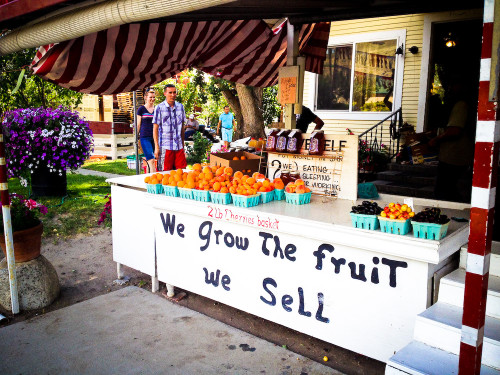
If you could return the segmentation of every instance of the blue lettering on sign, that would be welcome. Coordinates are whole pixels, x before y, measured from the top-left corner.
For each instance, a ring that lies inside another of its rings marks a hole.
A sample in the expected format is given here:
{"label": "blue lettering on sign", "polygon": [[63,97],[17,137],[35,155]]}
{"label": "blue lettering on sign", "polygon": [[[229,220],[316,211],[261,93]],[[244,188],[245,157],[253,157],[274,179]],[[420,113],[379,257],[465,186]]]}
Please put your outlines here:
{"label": "blue lettering on sign", "polygon": [[[203,267],[203,270],[205,274],[205,283],[213,285],[214,287],[218,287],[219,283],[220,272],[219,268],[215,273],[213,272],[208,273],[210,272],[206,269],[208,268]],[[230,284],[231,280],[229,276],[227,275],[223,275],[221,279],[221,285],[224,290],[229,291],[230,291],[230,287],[228,285]]]}
{"label": "blue lettering on sign", "polygon": [[248,249],[249,244],[249,240],[245,237],[235,236],[229,232],[224,233],[222,230],[213,230],[213,223],[210,221],[204,221],[199,228],[199,237],[204,243],[200,248],[201,251],[205,251],[210,245],[212,234],[212,232],[215,236],[215,241],[218,246],[221,242],[221,237],[223,242],[228,248],[233,248],[236,244],[236,248],[244,251]]}
{"label": "blue lettering on sign", "polygon": [[[174,234],[175,222],[175,215],[171,216],[168,212],[165,218],[164,213],[160,213],[160,217],[162,222],[165,233],[173,235]],[[177,226],[177,233],[179,237],[183,238],[185,237],[184,232],[183,234],[185,228],[184,224],[180,223]]]}
{"label": "blue lettering on sign", "polygon": [[[276,288],[279,287],[277,283],[272,277],[268,277],[263,280],[262,286],[264,290],[269,296],[260,296],[260,300],[266,304],[270,306],[276,306],[276,302],[277,300],[275,294],[271,290],[269,286]],[[317,294],[318,303],[318,307],[315,315],[315,319],[321,322],[325,323],[329,323],[330,319],[323,316],[324,304],[324,296],[321,292]],[[312,315],[310,311],[306,311],[305,306],[304,291],[302,287],[298,287],[299,306],[297,312],[301,315],[307,317],[311,317]],[[292,312],[294,309],[290,306],[293,304],[294,300],[292,296],[288,294],[284,294],[281,299],[281,304],[283,309],[287,312]]]}
{"label": "blue lettering on sign", "polygon": [[[408,266],[407,262],[393,260],[383,257],[381,263],[389,267],[389,286],[393,288],[397,288],[397,268],[407,268]],[[316,264],[315,268],[318,270],[323,270],[323,261],[325,258],[325,252],[334,253],[335,247],[329,244],[321,244],[317,250],[313,251],[313,254],[316,258]],[[352,279],[367,282],[367,278],[365,274],[366,265],[361,263],[357,264],[356,262],[349,262],[348,266],[350,270],[350,275]],[[346,264],[346,260],[343,258],[336,258],[331,255],[330,260],[334,267],[334,274],[340,274],[341,266]],[[370,280],[372,284],[379,284],[380,282],[379,278],[378,267],[373,267]],[[378,265],[380,261],[378,257],[373,257],[372,261],[374,265]]]}

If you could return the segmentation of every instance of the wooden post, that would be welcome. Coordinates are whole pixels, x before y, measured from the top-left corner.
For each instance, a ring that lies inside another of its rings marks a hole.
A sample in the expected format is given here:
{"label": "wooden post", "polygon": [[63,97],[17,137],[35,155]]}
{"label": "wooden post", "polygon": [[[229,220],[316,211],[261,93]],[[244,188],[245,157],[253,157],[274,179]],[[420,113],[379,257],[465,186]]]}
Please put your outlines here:
{"label": "wooden post", "polygon": [[8,268],[11,303],[11,309],[13,314],[19,314],[19,307],[18,290],[15,259],[10,208],[10,198],[8,190],[7,167],[6,163],[4,139],[3,138],[3,115],[0,119],[0,195],[2,207],[3,220],[6,249],[6,256]]}
{"label": "wooden post", "polygon": [[[466,270],[464,301],[459,359],[459,375],[480,374],[484,332],[488,284],[495,204],[495,196],[497,185],[497,170],[499,161],[500,127],[500,114],[496,102],[489,102],[490,72],[494,15],[494,0],[485,0],[484,11],[482,46],[478,104],[478,109],[471,202],[470,225]],[[499,46],[494,46],[495,54]]]}
{"label": "wooden post", "polygon": [[[297,58],[299,50],[298,44],[299,38],[299,33],[295,31],[295,27],[287,19],[287,66],[295,66],[297,63]],[[294,111],[294,104],[286,104],[284,109],[285,115],[285,129],[296,129],[296,121]]]}

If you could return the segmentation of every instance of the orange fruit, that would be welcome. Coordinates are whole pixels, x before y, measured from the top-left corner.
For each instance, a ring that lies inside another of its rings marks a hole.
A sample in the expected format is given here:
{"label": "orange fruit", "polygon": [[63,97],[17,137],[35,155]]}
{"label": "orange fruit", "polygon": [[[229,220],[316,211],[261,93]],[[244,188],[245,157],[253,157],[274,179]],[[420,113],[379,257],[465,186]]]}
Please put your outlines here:
{"label": "orange fruit", "polygon": [[193,189],[195,188],[195,182],[193,181],[189,181],[188,180],[187,185],[183,186],[186,188]]}
{"label": "orange fruit", "polygon": [[152,179],[151,177],[150,183],[153,184],[157,184],[159,183],[157,179],[155,178],[157,177],[153,177]]}
{"label": "orange fruit", "polygon": [[181,169],[177,169],[175,172],[176,174],[182,176],[183,172],[183,170]]}
{"label": "orange fruit", "polygon": [[233,158],[232,160],[241,160],[236,156],[234,157]]}
{"label": "orange fruit", "polygon": [[228,175],[226,176],[231,176],[233,173],[233,169],[231,167],[227,167],[225,168],[224,169],[224,174]]}
{"label": "orange fruit", "polygon": [[252,185],[256,183],[256,180],[252,177],[248,177],[250,178],[247,178],[245,182],[249,185]]}
{"label": "orange fruit", "polygon": [[212,171],[210,167],[206,166],[205,166],[202,171],[202,173],[212,173]]}
{"label": "orange fruit", "polygon": [[217,169],[215,173],[216,176],[220,176],[224,173],[224,169],[225,168],[221,167]]}
{"label": "orange fruit", "polygon": [[151,179],[149,176],[147,177],[145,177],[144,180],[145,183],[149,183]]}
{"label": "orange fruit", "polygon": [[185,186],[185,182],[184,181],[180,181],[178,182],[177,183],[177,187],[182,188]]}
{"label": "orange fruit", "polygon": [[213,189],[216,193],[217,192],[221,189],[221,184],[219,182],[215,182],[213,185]]}
{"label": "orange fruit", "polygon": [[222,187],[220,191],[222,193],[228,193],[229,191],[226,187]]}
{"label": "orange fruit", "polygon": [[236,194],[236,188],[234,186],[230,186],[232,187],[229,187],[229,192],[232,194]]}
{"label": "orange fruit", "polygon": [[265,187],[270,187],[271,185],[270,181],[269,180],[265,180],[264,182],[263,180],[262,186]]}
{"label": "orange fruit", "polygon": [[246,156],[242,156],[241,155],[240,160],[245,160],[248,158]]}
{"label": "orange fruit", "polygon": [[282,181],[281,180],[274,183],[275,190],[276,189],[280,190],[284,189],[284,185]]}
{"label": "orange fruit", "polygon": [[202,169],[202,168],[201,164],[197,163],[193,165],[193,170],[196,171],[201,171]]}
{"label": "orange fruit", "polygon": [[244,174],[240,171],[236,171],[234,174],[234,178],[241,178],[243,175]]}
{"label": "orange fruit", "polygon": [[182,181],[182,175],[176,174],[174,176],[174,181],[177,182]]}
{"label": "orange fruit", "polygon": [[241,177],[241,181],[244,185],[249,177],[248,175],[244,175]]}

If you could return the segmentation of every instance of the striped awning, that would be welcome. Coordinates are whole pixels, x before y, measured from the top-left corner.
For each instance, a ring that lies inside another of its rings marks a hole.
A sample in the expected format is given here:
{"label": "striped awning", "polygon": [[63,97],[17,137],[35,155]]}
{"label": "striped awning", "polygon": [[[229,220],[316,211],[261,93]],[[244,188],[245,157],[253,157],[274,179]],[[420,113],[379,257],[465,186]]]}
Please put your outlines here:
{"label": "striped awning", "polygon": [[[47,80],[60,86],[81,92],[95,94],[112,94],[131,91],[160,82],[179,73],[188,68],[196,68],[210,74],[230,81],[258,87],[267,87],[277,83],[278,69],[286,64],[287,56],[286,28],[273,32],[263,20],[242,20],[240,21],[223,21],[126,24],[65,42],[41,47],[32,63],[34,73]],[[329,23],[304,24],[299,31],[299,53],[306,57],[306,71],[321,73],[325,57],[330,27]]]}

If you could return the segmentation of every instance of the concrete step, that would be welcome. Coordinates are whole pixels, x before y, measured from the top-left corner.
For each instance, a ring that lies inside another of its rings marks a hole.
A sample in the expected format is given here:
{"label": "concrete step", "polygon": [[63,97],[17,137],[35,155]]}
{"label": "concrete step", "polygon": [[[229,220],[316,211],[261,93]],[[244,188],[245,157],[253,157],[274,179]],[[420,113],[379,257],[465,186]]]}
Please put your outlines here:
{"label": "concrete step", "polygon": [[388,171],[378,172],[377,175],[377,179],[380,180],[396,182],[403,182],[407,176],[406,174],[400,171],[396,171],[386,170]]}
{"label": "concrete step", "polygon": [[416,186],[430,186],[434,188],[436,180],[436,177],[432,176],[414,176],[408,175],[410,176],[407,176],[405,181],[410,184],[412,184]]}
{"label": "concrete step", "polygon": [[390,163],[387,168],[392,171],[396,171],[407,172],[412,175],[427,176],[437,176],[437,169],[438,169],[437,165],[415,165],[407,164]]}
{"label": "concrete step", "polygon": [[[433,347],[417,341],[412,342],[399,351],[387,361],[385,375],[404,375],[408,374],[415,375],[458,375],[458,366],[459,360],[458,355]],[[500,371],[484,365],[482,365],[480,375],[500,375]]]}
{"label": "concrete step", "polygon": [[[490,269],[489,274],[495,276],[500,277],[500,242],[493,241],[492,244],[490,260]],[[460,268],[466,269],[467,249],[467,244],[461,248],[460,255]]]}
{"label": "concrete step", "polygon": [[[463,308],[441,302],[438,302],[417,316],[414,333],[414,339],[430,346],[458,355],[460,347]],[[486,319],[483,343],[482,364],[498,369],[500,369],[500,320],[487,316]]]}
{"label": "concrete step", "polygon": [[[440,279],[440,283],[438,301],[441,302],[457,306],[462,308],[463,306],[465,277],[466,273],[464,269],[460,268]],[[490,275],[488,286],[488,290],[486,310],[486,314],[497,319],[500,319],[500,277]]]}

